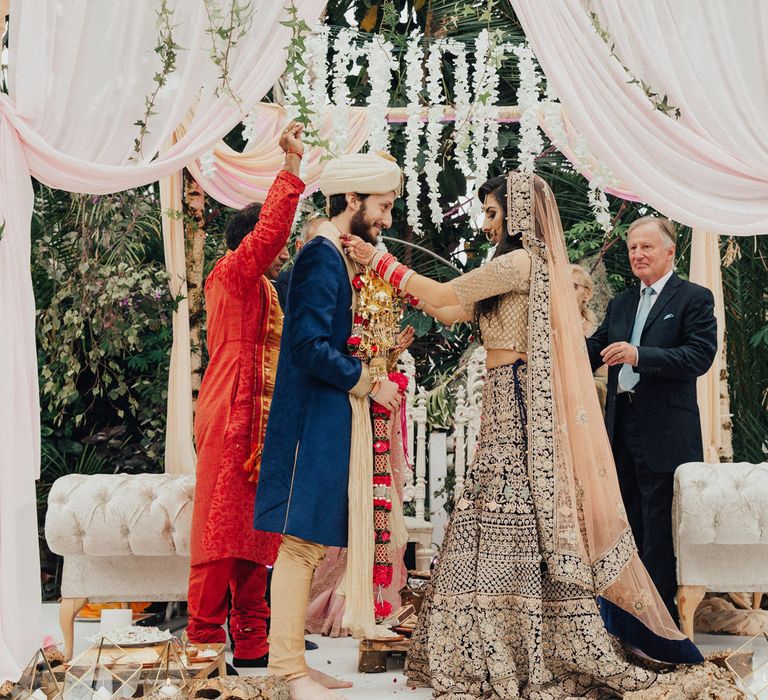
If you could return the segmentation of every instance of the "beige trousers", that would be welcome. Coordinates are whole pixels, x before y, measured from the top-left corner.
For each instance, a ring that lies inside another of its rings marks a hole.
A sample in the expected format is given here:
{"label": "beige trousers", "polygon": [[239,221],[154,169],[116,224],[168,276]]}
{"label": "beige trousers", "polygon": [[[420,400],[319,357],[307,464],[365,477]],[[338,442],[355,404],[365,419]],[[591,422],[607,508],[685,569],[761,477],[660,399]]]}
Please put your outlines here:
{"label": "beige trousers", "polygon": [[304,637],[308,602],[314,571],[326,552],[327,547],[288,535],[284,535],[273,570],[271,586],[271,624],[269,636],[269,655],[268,674],[281,676],[290,681],[308,674],[308,667],[304,658],[305,648]]}

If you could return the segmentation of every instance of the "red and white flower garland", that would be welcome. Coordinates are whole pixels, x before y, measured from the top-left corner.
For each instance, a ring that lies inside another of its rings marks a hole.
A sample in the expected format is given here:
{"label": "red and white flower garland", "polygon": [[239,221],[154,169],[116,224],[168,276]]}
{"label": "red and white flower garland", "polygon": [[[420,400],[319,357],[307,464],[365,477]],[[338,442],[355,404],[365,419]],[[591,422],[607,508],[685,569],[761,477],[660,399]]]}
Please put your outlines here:
{"label": "red and white flower garland", "polygon": [[[372,400],[371,406],[373,467],[374,557],[372,580],[377,589],[374,601],[376,620],[380,622],[392,614],[392,605],[384,599],[383,591],[393,584],[393,564],[391,548],[391,528],[390,517],[392,510],[393,487],[390,436],[394,429],[392,411]],[[370,320],[360,313],[354,313],[352,333],[346,342],[349,354],[369,364],[373,357],[381,357],[386,350],[371,342],[369,330]],[[390,372],[387,377],[398,385],[401,396],[405,396],[408,380],[404,373]],[[353,289],[360,290],[366,285],[366,275],[376,275],[375,271],[362,269],[352,280]]]}

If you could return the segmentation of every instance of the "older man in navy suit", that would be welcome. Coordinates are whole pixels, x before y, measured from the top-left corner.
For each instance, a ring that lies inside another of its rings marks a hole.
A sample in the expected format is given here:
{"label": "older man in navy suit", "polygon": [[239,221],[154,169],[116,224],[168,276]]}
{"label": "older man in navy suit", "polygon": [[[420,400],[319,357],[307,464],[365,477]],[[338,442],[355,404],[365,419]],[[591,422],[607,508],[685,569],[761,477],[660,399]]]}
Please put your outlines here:
{"label": "older man in navy suit", "polygon": [[717,330],[712,293],[707,289],[679,278],[673,271],[676,242],[675,228],[669,220],[647,216],[635,221],[628,230],[627,243],[631,269],[641,284],[618,295],[609,303],[604,321],[587,342],[593,370],[605,362],[609,368],[606,425],[611,442],[627,515],[641,558],[675,620],[676,566],[672,538],[671,517],[674,471],[680,464],[704,458],[695,380],[711,367],[717,348]]}

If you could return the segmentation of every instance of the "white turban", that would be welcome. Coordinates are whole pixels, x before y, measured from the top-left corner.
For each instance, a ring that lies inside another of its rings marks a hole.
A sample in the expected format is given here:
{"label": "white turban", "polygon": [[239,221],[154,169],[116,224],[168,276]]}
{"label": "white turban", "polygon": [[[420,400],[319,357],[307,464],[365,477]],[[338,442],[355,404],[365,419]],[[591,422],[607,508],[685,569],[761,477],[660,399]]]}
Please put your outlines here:
{"label": "white turban", "polygon": [[384,153],[368,153],[344,155],[330,160],[319,179],[320,190],[327,197],[337,194],[352,192],[363,194],[382,194],[394,191],[399,197],[402,190],[402,175],[401,170],[390,154]]}

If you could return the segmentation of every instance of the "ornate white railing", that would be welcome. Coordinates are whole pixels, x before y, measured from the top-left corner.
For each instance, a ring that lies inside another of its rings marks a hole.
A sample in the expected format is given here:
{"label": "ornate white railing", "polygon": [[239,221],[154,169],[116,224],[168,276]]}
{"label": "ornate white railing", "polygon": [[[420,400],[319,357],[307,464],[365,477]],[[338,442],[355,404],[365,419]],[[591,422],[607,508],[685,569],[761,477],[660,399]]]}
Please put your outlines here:
{"label": "ornate white railing", "polygon": [[404,503],[414,503],[414,515],[406,518],[409,534],[409,540],[416,542],[416,565],[418,569],[429,569],[432,553],[432,524],[426,519],[425,506],[427,494],[427,415],[426,394],[423,387],[417,388],[415,378],[415,364],[411,355],[406,351],[402,355],[398,364],[398,370],[404,373],[409,380],[406,396],[406,414],[407,436],[406,442],[409,456],[412,462],[412,469],[408,470],[404,490]]}
{"label": "ornate white railing", "polygon": [[[466,470],[473,460],[479,435],[482,406],[482,388],[485,375],[485,350],[479,346],[471,355],[464,378],[456,390],[456,406],[453,418],[453,431],[447,437],[443,431],[429,431],[427,419],[427,392],[416,382],[414,360],[407,351],[402,356],[397,368],[410,378],[406,398],[406,422],[408,429],[408,453],[412,461],[412,469],[408,473],[404,490],[404,502],[413,504],[414,516],[407,518],[411,540],[417,542],[417,565],[420,569],[430,559],[432,546],[441,544],[445,516],[442,510],[442,500],[434,497],[435,492],[440,489],[447,470],[453,469],[455,474],[454,499],[462,492]],[[427,501],[431,515],[430,519],[425,518]]]}

